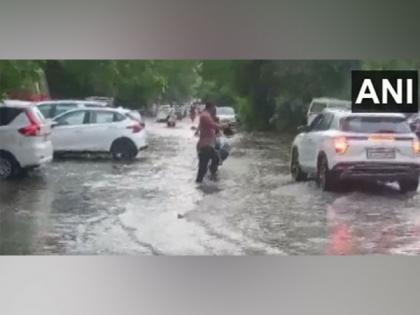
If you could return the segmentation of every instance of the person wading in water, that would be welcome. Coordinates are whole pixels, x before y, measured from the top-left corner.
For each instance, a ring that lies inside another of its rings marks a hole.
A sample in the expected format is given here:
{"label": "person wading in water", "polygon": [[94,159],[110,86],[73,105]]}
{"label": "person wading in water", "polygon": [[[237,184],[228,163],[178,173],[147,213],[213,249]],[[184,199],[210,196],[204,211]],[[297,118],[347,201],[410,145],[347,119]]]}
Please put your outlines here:
{"label": "person wading in water", "polygon": [[199,161],[198,171],[196,179],[196,183],[202,183],[203,180],[208,168],[210,169],[212,180],[216,179],[216,175],[218,168],[219,162],[219,158],[217,153],[215,149],[216,143],[216,133],[222,129],[223,129],[223,126],[215,122],[214,118],[212,118],[216,116],[216,107],[214,103],[206,102],[204,111],[200,114],[199,119],[198,132],[199,138],[197,146]]}

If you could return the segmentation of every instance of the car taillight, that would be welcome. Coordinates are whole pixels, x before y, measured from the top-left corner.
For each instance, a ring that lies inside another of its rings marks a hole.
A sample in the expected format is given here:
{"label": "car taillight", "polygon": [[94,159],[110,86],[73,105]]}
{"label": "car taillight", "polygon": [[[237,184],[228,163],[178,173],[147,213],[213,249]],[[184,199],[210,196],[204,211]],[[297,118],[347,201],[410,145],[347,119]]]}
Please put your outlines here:
{"label": "car taillight", "polygon": [[132,129],[133,134],[134,133],[137,133],[141,131],[143,128],[141,124],[140,123],[137,123],[133,124],[127,127],[128,129]]}
{"label": "car taillight", "polygon": [[334,145],[336,153],[340,154],[344,154],[346,151],[348,147],[348,143],[346,137],[338,137],[334,139]]}
{"label": "car taillight", "polygon": [[420,143],[419,139],[415,138],[417,139],[413,139],[413,141],[412,145],[414,153],[419,154],[420,154]]}
{"label": "car taillight", "polygon": [[395,135],[393,134],[372,134],[374,135],[370,135],[368,139],[372,141],[381,141],[385,140],[394,141],[395,139]]}
{"label": "car taillight", "polygon": [[40,136],[41,134],[41,124],[39,120],[36,116],[32,111],[25,111],[26,115],[29,121],[29,125],[18,130],[21,134],[28,137],[35,136]]}

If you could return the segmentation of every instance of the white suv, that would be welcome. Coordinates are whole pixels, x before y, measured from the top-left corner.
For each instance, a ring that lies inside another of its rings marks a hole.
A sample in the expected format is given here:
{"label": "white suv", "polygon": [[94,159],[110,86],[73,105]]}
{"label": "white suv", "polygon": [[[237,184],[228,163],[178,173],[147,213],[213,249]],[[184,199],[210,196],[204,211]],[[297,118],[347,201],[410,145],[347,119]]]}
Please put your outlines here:
{"label": "white suv", "polygon": [[401,192],[416,191],[419,183],[420,163],[420,147],[418,138],[411,130],[403,114],[362,113],[358,114],[343,110],[327,110],[317,116],[309,126],[299,126],[301,133],[297,135],[292,144],[290,168],[294,180],[300,181],[315,177],[323,190],[333,190],[339,187],[344,180],[357,180],[361,179],[387,182],[398,181]]}
{"label": "white suv", "polygon": [[126,110],[122,109],[106,108],[89,108],[73,110],[62,114],[54,118],[53,126],[52,139],[55,153],[76,152],[110,152],[115,159],[130,159],[135,158],[140,150],[147,147],[146,131],[143,125],[137,120],[126,114]]}
{"label": "white suv", "polygon": [[18,175],[22,170],[37,167],[51,161],[53,151],[50,136],[50,127],[45,122],[44,118],[37,108],[27,102],[13,101],[5,101],[0,103],[0,179],[6,179]]}

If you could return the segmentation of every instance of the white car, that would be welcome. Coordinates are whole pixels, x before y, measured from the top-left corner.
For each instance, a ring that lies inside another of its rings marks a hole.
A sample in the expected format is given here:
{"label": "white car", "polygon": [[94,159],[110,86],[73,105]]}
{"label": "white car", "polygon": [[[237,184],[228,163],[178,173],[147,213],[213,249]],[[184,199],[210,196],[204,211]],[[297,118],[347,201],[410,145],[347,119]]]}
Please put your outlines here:
{"label": "white car", "polygon": [[217,107],[216,110],[216,115],[220,120],[221,123],[226,123],[235,124],[236,122],[236,116],[235,111],[232,107],[228,107],[224,106],[222,107]]}
{"label": "white car", "polygon": [[171,110],[171,106],[169,105],[163,105],[159,106],[156,119],[157,122],[166,122]]}
{"label": "white car", "polygon": [[0,179],[6,179],[18,175],[23,170],[41,166],[51,161],[53,151],[50,137],[51,129],[38,109],[29,102],[11,101],[0,102]]}
{"label": "white car", "polygon": [[54,119],[52,136],[52,140],[55,153],[76,152],[110,152],[115,159],[132,159],[136,157],[139,151],[147,147],[147,140],[146,131],[141,123],[127,115],[124,109],[105,108],[90,108],[73,110],[62,114]]}
{"label": "white car", "polygon": [[68,111],[79,108],[87,108],[106,107],[108,106],[106,102],[97,101],[93,100],[52,100],[48,101],[44,101],[35,103],[38,108],[46,119],[51,119]]}
{"label": "white car", "polygon": [[351,102],[349,101],[332,98],[323,97],[321,98],[314,98],[311,102],[308,109],[307,114],[307,125],[310,125],[313,119],[320,113],[325,109],[346,109],[350,110],[351,108]]}
{"label": "white car", "polygon": [[292,144],[290,167],[292,176],[295,181],[302,181],[312,177],[316,179],[323,190],[333,190],[339,187],[344,180],[369,180],[387,182],[398,182],[401,192],[416,191],[419,183],[420,165],[420,146],[418,138],[411,130],[403,114],[396,114],[364,113],[358,114],[342,110],[325,110],[313,120],[310,126],[300,126],[301,133],[297,135]]}

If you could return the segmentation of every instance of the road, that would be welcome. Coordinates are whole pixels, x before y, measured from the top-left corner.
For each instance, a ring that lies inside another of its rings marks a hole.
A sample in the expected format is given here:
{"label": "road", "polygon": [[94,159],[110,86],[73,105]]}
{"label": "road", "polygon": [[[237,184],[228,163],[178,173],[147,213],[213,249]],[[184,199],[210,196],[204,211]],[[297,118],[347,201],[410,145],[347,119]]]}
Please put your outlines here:
{"label": "road", "polygon": [[141,153],[136,161],[128,163],[114,162],[106,158],[75,158],[56,161],[44,169],[33,173],[22,179],[0,183],[0,254],[37,254],[42,255],[55,254],[78,255],[96,254],[129,255],[321,255],[387,254],[420,255],[420,194],[402,195],[392,186],[360,186],[341,193],[322,193],[313,182],[292,183],[288,171],[288,154],[290,138],[265,134],[239,134],[234,137],[232,154],[220,169],[219,182],[207,182],[198,188],[194,182],[197,160],[195,153],[195,139],[189,123],[183,122],[174,129],[149,121],[147,126],[150,139],[150,149]]}

